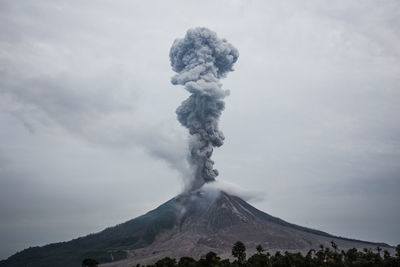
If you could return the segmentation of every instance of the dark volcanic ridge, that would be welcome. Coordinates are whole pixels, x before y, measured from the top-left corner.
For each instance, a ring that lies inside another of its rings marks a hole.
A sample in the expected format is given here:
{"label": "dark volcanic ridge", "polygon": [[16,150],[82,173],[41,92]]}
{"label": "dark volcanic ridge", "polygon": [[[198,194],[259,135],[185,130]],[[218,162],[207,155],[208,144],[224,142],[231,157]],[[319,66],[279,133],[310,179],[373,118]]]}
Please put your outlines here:
{"label": "dark volcanic ridge", "polygon": [[376,243],[337,237],[324,232],[292,224],[263,212],[255,208],[240,198],[220,191],[212,190],[198,190],[191,193],[179,195],[146,214],[116,226],[108,228],[100,232],[66,242],[52,244],[41,247],[29,248],[12,256],[6,260],[0,262],[0,266],[79,266],[84,258],[95,258],[106,266],[131,266],[137,263],[152,263],[163,257],[172,257],[179,258],[183,256],[198,258],[210,251],[214,251],[224,258],[230,258],[232,245],[239,240],[245,244],[249,253],[255,252],[255,248],[259,243],[267,250],[271,252],[280,251],[299,251],[305,253],[311,248],[318,249],[321,244],[329,248],[332,240],[342,249],[346,250],[354,247],[359,249],[366,248],[375,249],[379,246],[392,252],[393,248],[384,243]]}

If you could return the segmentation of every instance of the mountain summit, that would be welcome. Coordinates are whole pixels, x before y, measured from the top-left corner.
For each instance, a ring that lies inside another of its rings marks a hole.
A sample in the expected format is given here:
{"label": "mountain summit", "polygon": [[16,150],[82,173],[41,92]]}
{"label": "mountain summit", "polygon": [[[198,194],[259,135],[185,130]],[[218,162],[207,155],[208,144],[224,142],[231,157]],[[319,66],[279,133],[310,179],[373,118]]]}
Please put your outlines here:
{"label": "mountain summit", "polygon": [[311,248],[317,249],[320,245],[329,246],[333,240],[341,249],[360,248],[392,247],[386,244],[369,242],[337,237],[324,232],[292,224],[258,210],[240,198],[221,191],[211,190],[197,190],[193,192],[179,195],[146,214],[116,226],[106,229],[101,232],[65,242],[27,249],[12,256],[6,260],[0,262],[0,266],[79,266],[84,258],[95,258],[106,266],[131,266],[137,263],[151,263],[168,256],[178,258],[185,256],[198,258],[210,251],[214,251],[222,257],[230,257],[232,245],[239,240],[245,244],[250,253],[255,252],[256,245],[261,244],[267,251],[295,251],[306,252]]}

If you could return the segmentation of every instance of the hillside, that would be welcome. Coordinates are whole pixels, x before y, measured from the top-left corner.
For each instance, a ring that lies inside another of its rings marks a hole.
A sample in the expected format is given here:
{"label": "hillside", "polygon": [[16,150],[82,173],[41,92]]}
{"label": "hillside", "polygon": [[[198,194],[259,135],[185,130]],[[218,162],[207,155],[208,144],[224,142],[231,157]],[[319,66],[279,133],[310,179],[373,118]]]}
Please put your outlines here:
{"label": "hillside", "polygon": [[393,249],[386,244],[355,240],[333,236],[324,232],[292,224],[263,212],[255,208],[240,198],[223,192],[213,192],[197,191],[189,194],[179,195],[146,214],[116,226],[108,228],[100,232],[66,242],[52,244],[45,246],[26,249],[0,262],[0,267],[11,266],[80,266],[83,258],[95,258],[106,266],[131,266],[135,263],[151,263],[166,256],[178,258],[184,256],[198,258],[212,250],[216,252],[223,257],[229,257],[233,242],[240,240],[245,243],[250,253],[255,251],[255,247],[260,244],[269,251],[285,250],[305,252],[312,248],[318,248],[322,244],[329,247],[332,240],[342,249],[357,248],[374,248],[378,246]]}

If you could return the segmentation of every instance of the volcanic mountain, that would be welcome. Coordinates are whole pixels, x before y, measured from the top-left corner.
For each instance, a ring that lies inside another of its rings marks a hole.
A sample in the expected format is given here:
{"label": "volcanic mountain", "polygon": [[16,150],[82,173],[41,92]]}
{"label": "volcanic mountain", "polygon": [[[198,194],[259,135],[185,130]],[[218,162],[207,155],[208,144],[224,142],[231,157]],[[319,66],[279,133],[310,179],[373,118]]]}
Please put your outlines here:
{"label": "volcanic mountain", "polygon": [[219,256],[228,258],[233,244],[239,240],[245,244],[249,253],[255,252],[255,247],[260,243],[268,252],[283,251],[295,251],[306,252],[312,248],[317,249],[320,245],[329,246],[333,240],[340,248],[346,250],[350,248],[370,248],[374,249],[379,246],[391,251],[393,248],[386,244],[369,242],[337,237],[321,231],[315,230],[292,224],[258,210],[240,198],[221,191],[211,190],[197,190],[193,192],[179,195],[146,214],[116,226],[108,228],[100,232],[66,242],[51,244],[41,247],[28,248],[0,262],[0,266],[79,266],[84,258],[95,258],[106,266],[132,266],[137,263],[152,263],[163,257],[172,257],[179,258],[183,256],[198,258],[210,251],[216,252]]}

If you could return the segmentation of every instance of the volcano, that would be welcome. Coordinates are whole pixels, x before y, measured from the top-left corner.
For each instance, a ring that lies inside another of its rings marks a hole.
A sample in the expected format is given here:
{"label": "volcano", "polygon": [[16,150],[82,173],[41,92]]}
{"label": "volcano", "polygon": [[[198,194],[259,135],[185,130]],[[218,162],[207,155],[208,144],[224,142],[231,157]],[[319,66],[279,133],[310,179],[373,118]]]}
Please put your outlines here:
{"label": "volcano", "polygon": [[192,192],[179,195],[146,214],[121,224],[106,229],[100,232],[66,242],[51,244],[41,247],[28,248],[0,262],[0,266],[79,266],[84,258],[94,258],[106,266],[132,266],[138,263],[145,264],[152,263],[167,256],[177,258],[187,256],[198,258],[210,251],[214,251],[223,258],[230,258],[232,245],[239,240],[245,244],[248,252],[252,254],[259,243],[270,253],[277,251],[296,251],[304,253],[313,248],[317,249],[321,245],[330,246],[332,240],[342,249],[346,250],[354,247],[359,249],[366,248],[374,249],[378,246],[390,251],[394,249],[387,244],[362,241],[339,237],[320,231],[292,224],[257,209],[238,197],[222,191],[212,190],[197,190]]}

